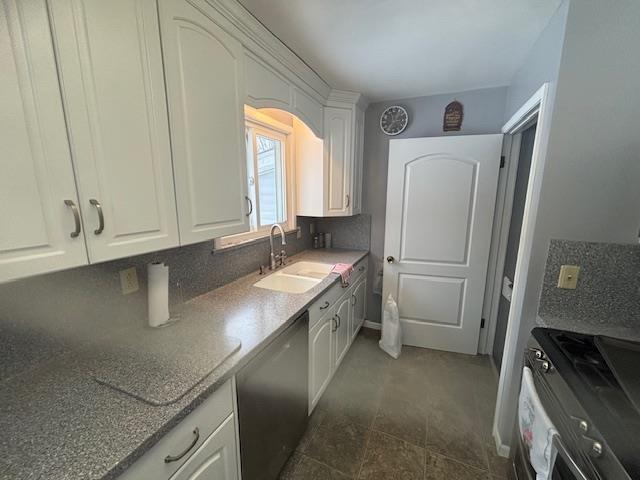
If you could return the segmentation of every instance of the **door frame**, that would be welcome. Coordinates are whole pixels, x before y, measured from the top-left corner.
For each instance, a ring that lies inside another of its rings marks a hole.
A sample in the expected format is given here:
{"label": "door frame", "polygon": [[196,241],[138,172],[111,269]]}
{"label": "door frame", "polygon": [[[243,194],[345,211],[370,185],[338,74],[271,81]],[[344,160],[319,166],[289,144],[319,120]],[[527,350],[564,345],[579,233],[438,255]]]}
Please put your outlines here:
{"label": "door frame", "polygon": [[496,207],[502,210],[500,221],[494,223],[495,255],[490,266],[492,276],[488,282],[485,298],[490,300],[487,330],[481,350],[486,353],[492,349],[495,337],[499,299],[501,294],[502,277],[506,253],[519,155],[521,132],[536,122],[537,126],[535,135],[520,238],[515,274],[513,280],[513,290],[506,334],[503,361],[500,377],[492,431],[498,454],[505,457],[509,455],[510,438],[501,438],[502,425],[512,419],[503,418],[507,412],[511,382],[521,377],[514,375],[514,363],[507,360],[515,354],[523,309],[525,293],[533,244],[533,234],[540,200],[551,116],[549,101],[550,91],[550,83],[544,83],[512,116],[501,128],[509,145],[508,155],[509,163],[505,185],[505,193],[500,197],[502,204]]}

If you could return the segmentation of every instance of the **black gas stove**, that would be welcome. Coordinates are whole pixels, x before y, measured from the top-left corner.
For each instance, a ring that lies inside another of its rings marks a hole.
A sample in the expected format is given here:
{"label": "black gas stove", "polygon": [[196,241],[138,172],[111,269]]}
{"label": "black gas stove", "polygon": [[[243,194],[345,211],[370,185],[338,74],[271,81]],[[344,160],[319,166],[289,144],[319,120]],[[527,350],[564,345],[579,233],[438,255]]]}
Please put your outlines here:
{"label": "black gas stove", "polygon": [[572,474],[558,474],[554,478],[604,479],[609,480],[640,479],[640,343],[610,338],[536,327],[533,331],[525,361],[534,373],[534,382],[544,407],[560,434],[558,439],[559,463],[566,465],[558,469]]}

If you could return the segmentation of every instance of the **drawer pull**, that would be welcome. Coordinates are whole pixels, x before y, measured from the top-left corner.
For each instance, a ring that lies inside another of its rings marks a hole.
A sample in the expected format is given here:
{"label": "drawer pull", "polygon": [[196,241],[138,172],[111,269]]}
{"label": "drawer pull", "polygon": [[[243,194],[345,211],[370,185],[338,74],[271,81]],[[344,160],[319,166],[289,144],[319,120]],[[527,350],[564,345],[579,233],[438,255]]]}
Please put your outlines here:
{"label": "drawer pull", "polygon": [[342,284],[342,288],[345,289],[343,288],[348,288],[349,286],[349,282],[346,282]]}
{"label": "drawer pull", "polygon": [[325,301],[324,305],[319,307],[320,310],[323,310],[329,307],[330,305],[331,304],[327,301]]}
{"label": "drawer pull", "polygon": [[194,438],[190,445],[182,452],[175,456],[167,455],[164,460],[165,463],[169,463],[177,461],[184,457],[197,443],[199,439],[199,430],[197,426],[193,432]]}
{"label": "drawer pull", "polygon": [[360,266],[358,270],[360,272],[364,271],[365,270],[365,266],[363,265],[364,266]]}

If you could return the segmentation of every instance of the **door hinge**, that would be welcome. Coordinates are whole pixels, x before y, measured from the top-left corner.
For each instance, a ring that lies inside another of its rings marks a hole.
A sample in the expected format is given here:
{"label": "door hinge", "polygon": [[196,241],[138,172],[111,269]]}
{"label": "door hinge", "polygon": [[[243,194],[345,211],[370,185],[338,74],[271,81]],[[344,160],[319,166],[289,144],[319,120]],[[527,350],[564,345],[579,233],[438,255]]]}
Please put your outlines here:
{"label": "door hinge", "polygon": [[485,319],[483,318],[481,318],[481,323],[480,327],[481,329],[485,327]]}
{"label": "door hinge", "polygon": [[505,156],[501,156],[500,161],[500,168],[504,168],[505,166],[506,161]]}

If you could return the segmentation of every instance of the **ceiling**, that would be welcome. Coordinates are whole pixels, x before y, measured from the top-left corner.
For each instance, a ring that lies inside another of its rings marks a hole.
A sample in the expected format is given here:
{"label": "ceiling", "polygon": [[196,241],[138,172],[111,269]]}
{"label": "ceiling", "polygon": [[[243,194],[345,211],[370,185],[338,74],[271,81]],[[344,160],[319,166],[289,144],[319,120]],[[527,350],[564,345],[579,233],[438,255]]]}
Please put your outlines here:
{"label": "ceiling", "polygon": [[239,0],[250,12],[318,73],[331,87],[362,92],[373,101],[404,98],[508,85],[513,75],[559,5],[562,0]]}

